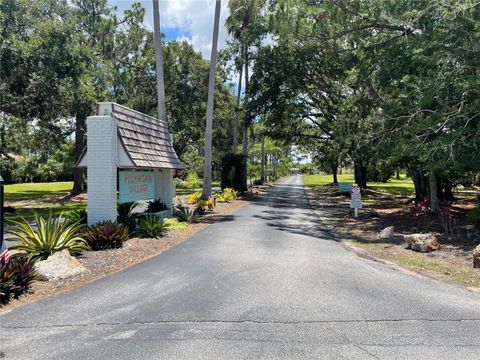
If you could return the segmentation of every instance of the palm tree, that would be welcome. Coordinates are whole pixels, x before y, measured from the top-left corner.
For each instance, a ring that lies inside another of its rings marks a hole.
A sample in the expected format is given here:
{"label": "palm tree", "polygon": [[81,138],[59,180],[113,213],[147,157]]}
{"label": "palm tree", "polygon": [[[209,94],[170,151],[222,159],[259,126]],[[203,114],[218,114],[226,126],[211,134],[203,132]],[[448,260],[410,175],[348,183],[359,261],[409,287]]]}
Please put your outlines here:
{"label": "palm tree", "polygon": [[[230,35],[232,35],[236,43],[237,63],[240,77],[239,86],[237,97],[237,110],[239,109],[241,92],[241,80],[243,74],[245,78],[245,102],[248,102],[249,72],[249,50],[255,39],[258,40],[257,34],[251,28],[255,22],[256,18],[260,16],[260,12],[265,3],[265,0],[229,0],[228,5],[230,14],[226,21],[226,26]],[[242,154],[246,162],[248,150],[248,129],[250,125],[250,116],[246,113],[242,128]],[[232,146],[232,150],[236,153],[238,130],[238,117],[234,123],[234,140]],[[245,165],[244,170],[244,186],[246,187],[247,175]]]}
{"label": "palm tree", "polygon": [[206,122],[205,137],[205,161],[204,165],[203,188],[201,199],[206,200],[211,196],[212,178],[212,132],[213,114],[215,82],[215,71],[217,55],[217,49],[219,26],[221,2],[220,0],[216,0],[214,25],[213,34],[211,57],[209,78]]}
{"label": "palm tree", "polygon": [[163,60],[161,44],[160,20],[159,7],[158,0],[153,0],[154,33],[156,61],[157,94],[158,104],[158,118],[165,121],[166,116],[164,81]]}

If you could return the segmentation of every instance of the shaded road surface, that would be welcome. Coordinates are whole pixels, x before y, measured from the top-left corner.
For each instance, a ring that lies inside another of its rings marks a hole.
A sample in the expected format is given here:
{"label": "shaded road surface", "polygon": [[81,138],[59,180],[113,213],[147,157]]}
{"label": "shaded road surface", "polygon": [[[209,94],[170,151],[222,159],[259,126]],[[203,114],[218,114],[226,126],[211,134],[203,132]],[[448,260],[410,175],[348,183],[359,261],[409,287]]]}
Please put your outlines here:
{"label": "shaded road surface", "polygon": [[309,207],[300,178],[292,177],[276,187],[260,200],[241,209],[225,222],[210,226],[187,241],[155,258],[77,290],[17,309],[0,317],[0,348],[9,359],[302,359],[480,359],[480,295],[418,276],[409,275],[357,256],[346,250],[326,232]]}

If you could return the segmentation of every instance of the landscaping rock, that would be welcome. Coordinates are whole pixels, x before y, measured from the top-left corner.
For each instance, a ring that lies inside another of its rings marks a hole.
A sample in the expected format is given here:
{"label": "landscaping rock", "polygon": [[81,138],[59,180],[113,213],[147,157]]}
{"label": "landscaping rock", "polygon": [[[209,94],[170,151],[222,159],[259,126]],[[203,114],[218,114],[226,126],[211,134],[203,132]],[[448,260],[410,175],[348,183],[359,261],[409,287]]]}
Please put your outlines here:
{"label": "landscaping rock", "polygon": [[389,226],[382,230],[379,234],[380,239],[390,239],[394,236],[395,228],[394,226]]}
{"label": "landscaping rock", "polygon": [[423,234],[418,233],[418,234],[405,235],[404,238],[407,244],[406,248],[415,251],[425,253],[432,251],[439,250],[440,246],[435,236],[431,233]]}
{"label": "landscaping rock", "polygon": [[473,267],[476,268],[480,268],[480,245],[478,245],[473,251]]}
{"label": "landscaping rock", "polygon": [[41,280],[48,281],[65,278],[82,273],[87,270],[81,264],[75,257],[71,256],[68,250],[63,250],[50,255],[45,261],[40,261],[35,264],[35,268],[38,275]]}

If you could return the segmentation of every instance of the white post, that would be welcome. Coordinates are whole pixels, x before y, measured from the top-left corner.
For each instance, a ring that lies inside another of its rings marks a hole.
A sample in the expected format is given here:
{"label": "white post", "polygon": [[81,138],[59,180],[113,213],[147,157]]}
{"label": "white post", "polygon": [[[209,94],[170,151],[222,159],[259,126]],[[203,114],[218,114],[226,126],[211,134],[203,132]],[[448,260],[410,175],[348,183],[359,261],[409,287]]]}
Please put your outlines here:
{"label": "white post", "polygon": [[358,208],[355,208],[354,211],[354,217],[357,218],[358,216],[358,212],[359,214]]}
{"label": "white post", "polygon": [[115,120],[109,116],[92,116],[87,118],[87,165],[88,187],[88,224],[92,225],[98,222],[107,220],[116,221],[117,215],[117,168],[116,164],[117,148],[117,132]]}

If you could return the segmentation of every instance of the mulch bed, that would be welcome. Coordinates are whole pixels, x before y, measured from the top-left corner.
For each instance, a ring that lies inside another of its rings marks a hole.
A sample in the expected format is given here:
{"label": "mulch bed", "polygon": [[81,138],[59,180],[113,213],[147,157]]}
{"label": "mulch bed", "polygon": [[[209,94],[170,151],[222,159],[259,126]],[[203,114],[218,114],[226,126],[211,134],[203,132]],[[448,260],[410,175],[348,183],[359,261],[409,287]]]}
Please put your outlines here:
{"label": "mulch bed", "polygon": [[[417,272],[464,286],[475,288],[480,288],[480,269],[473,269],[472,251],[480,242],[480,230],[469,223],[466,216],[467,211],[474,207],[475,202],[474,198],[457,200],[452,207],[453,225],[454,234],[445,235],[445,229],[439,216],[413,216],[409,206],[413,199],[403,196],[396,196],[380,192],[369,190],[363,197],[366,203],[360,213],[359,218],[355,219],[352,212],[349,208],[349,199],[334,192],[333,188],[325,188],[307,191],[311,199],[328,197],[328,202],[334,204],[341,209],[340,221],[335,222],[334,230],[349,247],[358,248],[375,258],[379,258]],[[426,232],[434,232],[442,248],[434,252],[424,254],[405,249],[403,235]],[[395,226],[395,236],[391,239],[380,239],[378,235],[387,226]]]}
{"label": "mulch bed", "polygon": [[25,304],[37,301],[50,296],[58,294],[77,288],[151,258],[188,239],[194,234],[211,224],[222,221],[229,215],[247,204],[263,193],[268,186],[254,188],[252,193],[246,193],[240,198],[228,203],[217,203],[215,210],[204,215],[199,223],[191,224],[186,229],[173,230],[163,237],[159,239],[130,238],[122,248],[99,251],[90,251],[77,258],[87,270],[81,274],[67,278],[48,282],[42,281],[34,282],[29,292],[3,306],[0,305],[0,313],[9,311]]}

